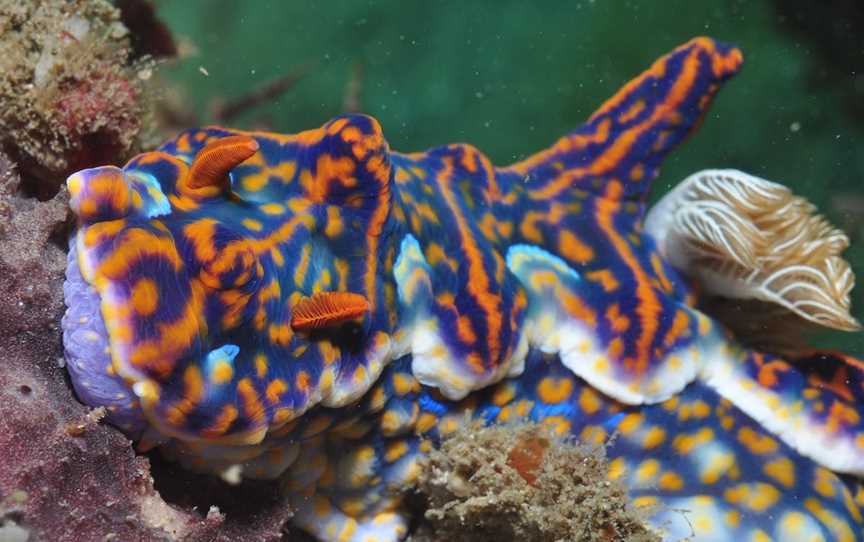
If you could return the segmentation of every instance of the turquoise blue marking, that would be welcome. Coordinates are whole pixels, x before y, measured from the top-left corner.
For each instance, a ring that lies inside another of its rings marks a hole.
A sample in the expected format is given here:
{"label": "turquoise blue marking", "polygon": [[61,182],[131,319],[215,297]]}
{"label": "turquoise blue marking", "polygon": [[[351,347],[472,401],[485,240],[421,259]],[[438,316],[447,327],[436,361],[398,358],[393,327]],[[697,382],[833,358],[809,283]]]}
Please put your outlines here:
{"label": "turquoise blue marking", "polygon": [[226,362],[232,365],[240,350],[239,346],[232,344],[226,344],[218,348],[210,351],[205,358],[205,369],[207,374],[211,374],[215,370],[216,364],[222,361]]}
{"label": "turquoise blue marking", "polygon": [[579,273],[574,270],[565,260],[541,248],[534,245],[524,244],[516,244],[509,248],[506,255],[506,263],[508,268],[518,276],[520,275],[518,269],[527,262],[530,264],[543,263],[551,265],[554,270],[577,281],[581,280]]}
{"label": "turquoise blue marking", "polygon": [[169,201],[163,192],[160,184],[152,174],[139,171],[126,171],[125,173],[128,177],[130,182],[133,186],[137,184],[136,188],[143,198],[144,205],[141,211],[147,218],[152,218],[167,215],[171,213],[171,209]]}

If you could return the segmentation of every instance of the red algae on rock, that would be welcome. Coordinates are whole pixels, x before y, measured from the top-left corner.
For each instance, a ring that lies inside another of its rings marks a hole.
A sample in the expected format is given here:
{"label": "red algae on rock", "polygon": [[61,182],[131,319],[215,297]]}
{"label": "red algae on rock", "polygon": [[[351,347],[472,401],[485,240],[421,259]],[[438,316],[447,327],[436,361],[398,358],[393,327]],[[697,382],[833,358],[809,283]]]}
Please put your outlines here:
{"label": "red algae on rock", "polygon": [[424,522],[411,540],[415,542],[441,540],[472,542],[514,540],[529,542],[572,541],[598,542],[625,541],[658,541],[660,537],[647,529],[639,514],[629,503],[625,487],[607,478],[608,467],[603,448],[591,448],[558,436],[548,427],[536,424],[483,427],[469,424],[444,441],[439,450],[432,451],[417,490],[428,503]]}
{"label": "red algae on rock", "polygon": [[124,158],[134,149],[146,118],[145,87],[151,65],[147,60],[133,59],[129,31],[120,20],[120,12],[106,0],[19,2],[15,0],[0,0],[0,145],[18,164],[30,179],[41,181],[30,189],[43,200],[54,194],[65,177],[74,170]]}

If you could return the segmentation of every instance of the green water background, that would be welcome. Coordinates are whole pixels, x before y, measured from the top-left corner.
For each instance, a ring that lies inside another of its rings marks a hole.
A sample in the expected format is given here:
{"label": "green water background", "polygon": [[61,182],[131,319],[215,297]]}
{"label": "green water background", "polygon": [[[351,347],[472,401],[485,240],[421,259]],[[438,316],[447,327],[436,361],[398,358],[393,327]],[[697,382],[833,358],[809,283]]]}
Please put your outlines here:
{"label": "green water background", "polygon": [[[233,120],[232,125],[244,128],[265,122],[278,131],[292,132],[313,127],[342,112],[346,87],[360,69],[360,109],[379,118],[392,149],[412,151],[461,140],[476,145],[499,164],[510,163],[543,148],[584,120],[598,105],[663,54],[692,37],[704,34],[742,47],[746,66],[721,92],[698,133],[667,159],[652,195],[657,197],[694,171],[713,167],[736,168],[785,184],[812,201],[851,236],[852,246],[845,254],[864,283],[864,76],[854,70],[864,65],[864,10],[851,0],[828,3],[788,0],[737,1],[733,0],[571,1],[290,1],[173,0],[159,3],[159,14],[177,36],[193,44],[198,53],[164,70],[169,80],[177,85],[201,122],[212,122],[211,103],[240,96],[304,65],[310,69],[287,93]],[[828,332],[818,338],[821,345],[864,356],[864,335]],[[853,291],[853,314],[864,319],[864,286]]]}

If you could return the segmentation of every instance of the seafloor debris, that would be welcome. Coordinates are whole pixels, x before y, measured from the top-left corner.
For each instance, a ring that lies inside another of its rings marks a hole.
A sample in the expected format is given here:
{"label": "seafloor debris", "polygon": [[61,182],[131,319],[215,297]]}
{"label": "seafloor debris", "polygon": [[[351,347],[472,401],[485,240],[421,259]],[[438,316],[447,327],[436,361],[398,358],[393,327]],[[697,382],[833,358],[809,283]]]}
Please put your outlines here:
{"label": "seafloor debris", "polygon": [[[118,431],[97,421],[100,413],[91,411],[74,398],[62,365],[63,356],[57,327],[63,307],[62,282],[66,258],[61,247],[65,245],[68,204],[65,190],[46,202],[20,196],[19,179],[9,159],[0,152],[0,297],[0,443],[0,540],[58,541],[85,540],[280,540],[282,527],[291,514],[286,504],[262,492],[244,496],[245,506],[253,512],[227,510],[227,499],[212,494],[221,488],[210,488],[209,495],[190,478],[163,476],[156,492],[148,459],[135,455],[130,442]],[[196,494],[199,513],[178,497],[173,499],[179,506],[169,505],[161,495],[174,495]],[[225,513],[211,505],[220,505]]]}
{"label": "seafloor debris", "polygon": [[120,12],[105,0],[21,2],[14,0],[0,0],[0,145],[18,164],[29,180],[40,182],[28,188],[42,199],[52,197],[67,174],[76,169],[117,160],[132,151],[146,118],[145,85],[151,68],[146,60],[133,60],[129,31],[120,21]]}
{"label": "seafloor debris", "polygon": [[547,427],[534,424],[482,427],[470,424],[447,439],[439,449],[430,453],[427,468],[419,483],[419,491],[429,501],[424,523],[411,542],[430,540],[477,541],[519,540],[524,541],[646,541],[659,540],[658,536],[646,528],[638,512],[629,505],[626,490],[621,484],[608,480],[604,449],[580,445],[556,435]]}

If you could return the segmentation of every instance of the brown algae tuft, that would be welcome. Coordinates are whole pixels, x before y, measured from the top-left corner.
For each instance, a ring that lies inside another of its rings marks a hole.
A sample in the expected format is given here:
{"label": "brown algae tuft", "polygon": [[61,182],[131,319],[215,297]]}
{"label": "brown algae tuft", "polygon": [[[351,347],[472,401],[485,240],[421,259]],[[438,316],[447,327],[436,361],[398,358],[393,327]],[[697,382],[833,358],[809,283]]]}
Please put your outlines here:
{"label": "brown algae tuft", "polygon": [[533,424],[483,427],[469,424],[444,441],[440,448],[431,452],[417,489],[427,499],[426,522],[412,540],[491,541],[510,540],[533,541],[655,541],[661,538],[646,527],[639,512],[630,505],[624,486],[607,478],[608,464],[603,447],[590,447],[559,436],[548,426]]}

